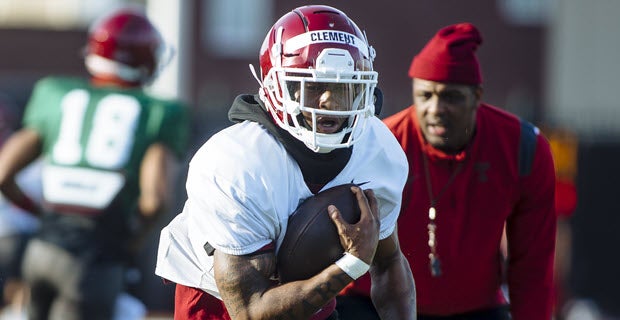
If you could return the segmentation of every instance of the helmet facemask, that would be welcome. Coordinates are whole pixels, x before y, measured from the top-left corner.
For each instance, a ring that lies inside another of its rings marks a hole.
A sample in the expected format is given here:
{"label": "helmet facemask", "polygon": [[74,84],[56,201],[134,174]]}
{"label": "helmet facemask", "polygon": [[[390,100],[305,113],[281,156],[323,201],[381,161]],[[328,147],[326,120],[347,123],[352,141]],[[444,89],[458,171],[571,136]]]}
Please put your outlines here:
{"label": "helmet facemask", "polygon": [[273,66],[261,82],[261,95],[277,124],[315,152],[326,153],[338,148],[349,148],[362,136],[368,118],[374,116],[374,98],[373,93],[377,83],[378,72],[372,71],[371,61],[367,59],[354,60],[349,50],[325,47],[314,61],[315,68],[296,68]]}

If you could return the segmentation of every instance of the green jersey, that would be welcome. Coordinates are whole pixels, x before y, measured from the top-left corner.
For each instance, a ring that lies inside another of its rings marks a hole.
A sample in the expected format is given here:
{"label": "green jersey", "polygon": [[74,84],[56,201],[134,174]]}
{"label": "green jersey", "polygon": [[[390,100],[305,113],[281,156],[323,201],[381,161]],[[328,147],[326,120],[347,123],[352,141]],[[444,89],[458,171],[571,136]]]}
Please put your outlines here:
{"label": "green jersey", "polygon": [[99,216],[113,209],[115,215],[128,215],[139,194],[139,167],[148,147],[154,143],[163,143],[180,157],[184,156],[188,135],[188,121],[186,108],[178,102],[158,99],[148,95],[140,89],[126,89],[95,87],[85,80],[72,78],[49,77],[41,80],[36,84],[24,116],[24,126],[36,130],[42,138],[43,144],[44,167],[42,175],[44,201],[57,211]]}

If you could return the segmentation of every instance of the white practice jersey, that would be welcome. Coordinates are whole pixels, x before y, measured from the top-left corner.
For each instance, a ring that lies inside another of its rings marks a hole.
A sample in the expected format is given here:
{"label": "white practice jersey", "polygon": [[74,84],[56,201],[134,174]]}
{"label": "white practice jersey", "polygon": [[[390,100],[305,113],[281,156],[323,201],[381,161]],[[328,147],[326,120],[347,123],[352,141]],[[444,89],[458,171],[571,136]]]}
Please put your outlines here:
{"label": "white practice jersey", "polygon": [[[183,209],[161,232],[155,273],[166,279],[186,286],[199,288],[219,298],[213,274],[213,257],[208,255],[203,247],[207,242],[214,248],[228,254],[237,255],[249,254],[273,242],[278,250],[286,231],[288,219],[302,201],[313,195],[306,185],[300,168],[281,143],[256,122],[245,121],[227,128],[214,135],[196,153],[190,163],[186,185],[188,197]],[[350,160],[341,172],[325,186],[323,190],[346,183],[363,183],[363,189],[373,189],[379,204],[381,225],[380,239],[384,239],[393,233],[400,209],[402,191],[408,175],[408,166],[406,156],[392,134],[378,118],[372,117],[367,124],[363,139],[354,145]]]}

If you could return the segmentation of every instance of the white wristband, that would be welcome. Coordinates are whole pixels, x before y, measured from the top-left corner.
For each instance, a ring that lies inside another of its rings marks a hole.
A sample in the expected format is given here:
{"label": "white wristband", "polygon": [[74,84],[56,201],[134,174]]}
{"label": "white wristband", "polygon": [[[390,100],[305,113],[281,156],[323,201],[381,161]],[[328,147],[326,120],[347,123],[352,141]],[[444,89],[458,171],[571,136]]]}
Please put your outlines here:
{"label": "white wristband", "polygon": [[369,270],[370,266],[360,259],[353,255],[347,252],[345,252],[343,256],[338,260],[334,263],[353,279],[355,280],[362,276]]}

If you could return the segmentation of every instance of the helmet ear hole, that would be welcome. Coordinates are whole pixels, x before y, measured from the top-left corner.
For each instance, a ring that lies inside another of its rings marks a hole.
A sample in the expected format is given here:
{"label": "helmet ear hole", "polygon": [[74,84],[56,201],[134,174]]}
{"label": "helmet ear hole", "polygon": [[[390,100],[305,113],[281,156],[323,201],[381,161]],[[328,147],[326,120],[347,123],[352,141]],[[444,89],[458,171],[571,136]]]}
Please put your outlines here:
{"label": "helmet ear hole", "polygon": [[382,110],[383,100],[383,94],[379,87],[375,87],[374,90],[373,95],[375,112],[375,116],[379,116]]}

